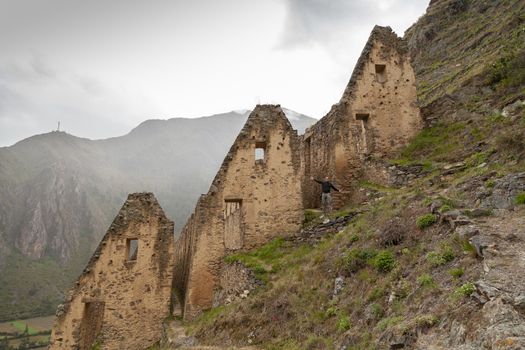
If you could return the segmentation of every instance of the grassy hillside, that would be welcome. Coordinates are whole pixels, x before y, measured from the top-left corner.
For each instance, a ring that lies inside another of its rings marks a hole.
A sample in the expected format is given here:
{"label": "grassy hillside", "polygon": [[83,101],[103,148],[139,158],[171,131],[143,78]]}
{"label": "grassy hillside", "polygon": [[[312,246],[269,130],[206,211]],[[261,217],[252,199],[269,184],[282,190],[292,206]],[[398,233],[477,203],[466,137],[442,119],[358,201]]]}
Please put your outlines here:
{"label": "grassy hillside", "polygon": [[[493,217],[491,210],[471,211],[474,206],[469,185],[480,181],[489,189],[505,174],[525,170],[525,163],[520,151],[505,149],[505,157],[475,153],[468,155],[465,166],[452,175],[442,161],[458,159],[449,153],[470,138],[468,129],[463,124],[439,126],[424,131],[401,152],[403,161],[415,161],[423,159],[431,162],[433,170],[405,188],[386,188],[368,183],[362,185],[375,199],[361,205],[347,208],[349,212],[360,212],[345,229],[324,239],[318,244],[299,243],[277,240],[256,251],[227,258],[228,262],[239,261],[254,269],[266,284],[246,300],[211,310],[189,326],[190,331],[205,343],[235,345],[257,344],[268,349],[337,349],[346,344],[346,349],[371,349],[386,348],[397,341],[410,344],[419,334],[461,315],[475,314],[478,307],[469,297],[475,290],[473,282],[478,280],[483,272],[475,247],[467,240],[458,236],[446,222],[439,222],[439,218],[456,209],[476,220]],[[509,127],[525,129],[525,114]],[[338,293],[334,294],[337,277],[343,279],[343,286]],[[489,131],[498,122],[488,118],[486,125]],[[525,215],[525,206],[517,205],[517,215]],[[438,206],[435,213],[430,212],[431,203]],[[518,203],[523,193],[513,198]],[[487,161],[487,166],[478,167]]]}
{"label": "grassy hillside", "polygon": [[[363,203],[350,203],[345,211],[358,213],[345,229],[327,236],[319,243],[277,240],[258,250],[228,257],[224,263],[240,262],[253,270],[265,284],[246,299],[213,309],[197,320],[186,325],[188,331],[206,344],[239,345],[257,345],[265,349],[393,349],[402,348],[475,349],[485,347],[503,349],[519,349],[525,346],[523,312],[518,301],[522,286],[520,261],[525,240],[522,230],[525,212],[525,90],[525,2],[516,0],[488,1],[451,0],[433,0],[424,16],[406,33],[417,78],[419,99],[426,128],[386,163],[414,172],[414,180],[399,188],[390,188],[366,182],[360,184],[370,199]],[[466,225],[464,229],[455,229],[450,223],[456,221]]]}

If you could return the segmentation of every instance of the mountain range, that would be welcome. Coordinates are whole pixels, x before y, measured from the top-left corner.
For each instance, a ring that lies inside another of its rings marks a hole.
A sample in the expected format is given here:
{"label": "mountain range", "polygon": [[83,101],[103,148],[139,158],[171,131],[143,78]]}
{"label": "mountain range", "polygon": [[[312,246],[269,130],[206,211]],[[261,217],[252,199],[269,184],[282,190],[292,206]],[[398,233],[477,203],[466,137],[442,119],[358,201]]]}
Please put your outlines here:
{"label": "mountain range", "polygon": [[[194,119],[176,118],[165,120],[147,120],[123,136],[100,140],[89,140],[58,131],[34,136],[21,141],[12,146],[0,148],[0,319],[12,319],[52,313],[94,249],[128,194],[132,192],[150,191],[155,193],[166,213],[175,223],[176,233],[182,227],[190,214],[200,193],[204,193],[233,141],[250,113],[247,109]],[[316,120],[290,110],[285,111],[294,128],[301,133]]]}

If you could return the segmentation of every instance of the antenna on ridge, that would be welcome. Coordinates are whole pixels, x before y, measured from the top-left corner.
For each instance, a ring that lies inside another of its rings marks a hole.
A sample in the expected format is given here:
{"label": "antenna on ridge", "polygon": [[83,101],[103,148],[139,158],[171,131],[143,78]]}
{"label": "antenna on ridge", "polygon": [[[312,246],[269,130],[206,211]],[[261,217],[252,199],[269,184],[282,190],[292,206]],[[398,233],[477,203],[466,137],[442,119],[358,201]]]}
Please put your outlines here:
{"label": "antenna on ridge", "polygon": [[60,130],[60,121],[58,121],[57,131],[59,132]]}

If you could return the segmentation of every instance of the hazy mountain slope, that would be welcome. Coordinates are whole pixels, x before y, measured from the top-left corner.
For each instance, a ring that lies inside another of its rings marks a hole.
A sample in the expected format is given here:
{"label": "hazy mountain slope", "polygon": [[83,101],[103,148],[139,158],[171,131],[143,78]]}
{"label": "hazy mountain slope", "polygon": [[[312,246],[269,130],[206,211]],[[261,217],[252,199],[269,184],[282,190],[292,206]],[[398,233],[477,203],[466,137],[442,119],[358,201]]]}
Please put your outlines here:
{"label": "hazy mountain slope", "polygon": [[[212,179],[231,144],[244,123],[249,113],[230,112],[209,117],[194,119],[149,120],[142,123],[125,136],[96,141],[80,138],[61,132],[56,132],[30,137],[10,147],[0,147],[0,319],[19,317],[52,312],[83,266],[120,207],[128,192],[153,191],[168,215],[175,221],[176,229],[183,226],[200,193],[206,192]],[[316,120],[305,116],[293,114],[292,124],[301,131]]]}

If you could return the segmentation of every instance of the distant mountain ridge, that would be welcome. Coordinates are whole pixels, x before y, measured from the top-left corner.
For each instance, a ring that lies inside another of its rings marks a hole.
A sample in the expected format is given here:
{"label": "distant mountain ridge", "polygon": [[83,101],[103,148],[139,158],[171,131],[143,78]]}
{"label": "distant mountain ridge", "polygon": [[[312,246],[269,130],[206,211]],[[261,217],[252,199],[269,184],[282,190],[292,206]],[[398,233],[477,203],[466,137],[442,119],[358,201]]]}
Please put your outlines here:
{"label": "distant mountain ridge", "polygon": [[[251,111],[225,113],[194,119],[176,118],[165,120],[147,120],[123,136],[100,140],[91,140],[70,135],[64,132],[54,132],[33,136],[8,147],[0,148],[0,320],[53,312],[63,293],[78,274],[129,192],[150,191],[155,193],[168,216],[175,221],[176,231],[183,226],[200,193],[205,192],[228,150]],[[289,110],[291,124],[301,133],[317,120]]]}

